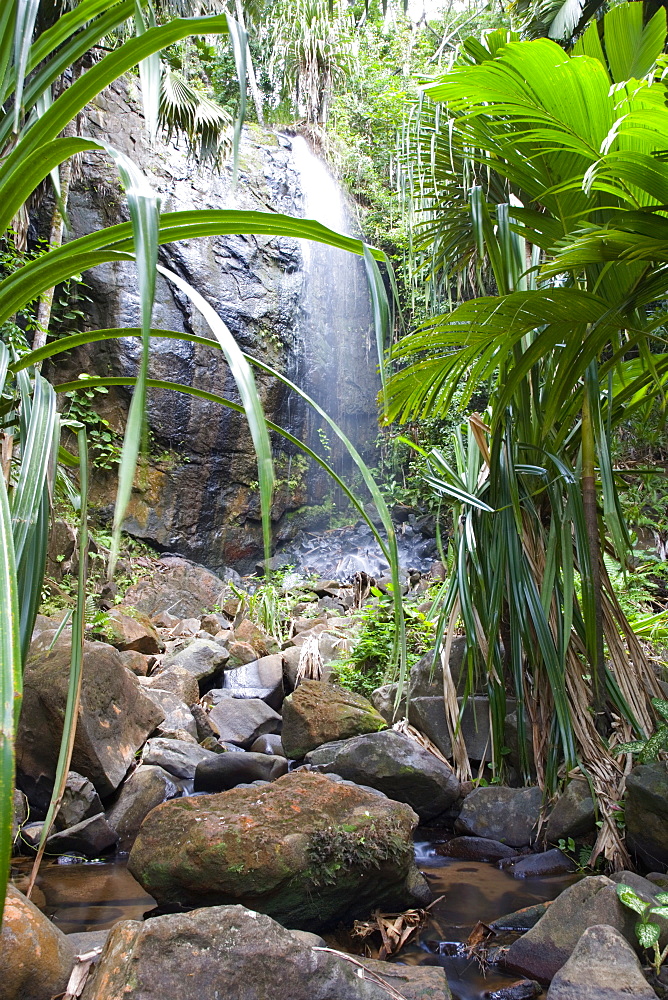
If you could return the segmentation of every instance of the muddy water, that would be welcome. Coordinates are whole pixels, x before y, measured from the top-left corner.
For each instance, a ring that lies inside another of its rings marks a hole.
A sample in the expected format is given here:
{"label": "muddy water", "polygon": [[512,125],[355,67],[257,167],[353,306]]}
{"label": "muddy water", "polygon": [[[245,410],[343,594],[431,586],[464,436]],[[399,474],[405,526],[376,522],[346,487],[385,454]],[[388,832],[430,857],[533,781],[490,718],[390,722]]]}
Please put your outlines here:
{"label": "muddy water", "polygon": [[[456,953],[478,920],[488,923],[508,913],[555,897],[574,880],[576,876],[518,880],[493,865],[445,858],[437,854],[435,841],[420,841],[415,844],[417,864],[427,876],[435,896],[445,897],[431,909],[429,921],[414,941],[405,948],[398,960],[403,963],[437,965],[444,967],[455,1000],[481,1000],[486,991],[498,990],[516,980],[517,976],[507,976],[491,967],[485,972],[477,960]],[[127,870],[124,860],[65,865],[52,864],[42,869],[38,882],[39,891],[35,900],[58,927],[66,933],[107,929],[120,919],[139,919],[155,905],[154,899],[145,892]]]}
{"label": "muddy water", "polygon": [[516,879],[507,871],[500,870],[491,864],[465,861],[438,856],[435,842],[420,841],[415,844],[417,864],[427,877],[435,897],[445,897],[431,908],[429,921],[416,938],[402,953],[399,961],[408,964],[440,965],[444,967],[451,990],[456,1000],[479,1000],[488,991],[498,990],[518,980],[517,975],[506,975],[493,967],[483,969],[476,958],[468,958],[458,946],[464,943],[478,920],[487,924],[504,915],[534,904],[555,898],[578,877],[574,875],[535,879]]}

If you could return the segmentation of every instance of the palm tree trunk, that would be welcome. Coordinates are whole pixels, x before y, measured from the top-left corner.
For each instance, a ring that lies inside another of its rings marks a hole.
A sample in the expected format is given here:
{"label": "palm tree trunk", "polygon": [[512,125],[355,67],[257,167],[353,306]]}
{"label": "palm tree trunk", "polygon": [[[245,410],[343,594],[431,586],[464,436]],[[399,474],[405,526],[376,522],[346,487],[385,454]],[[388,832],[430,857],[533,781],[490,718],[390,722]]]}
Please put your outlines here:
{"label": "palm tree trunk", "polygon": [[600,562],[601,544],[598,519],[596,480],[596,459],[594,434],[588,392],[589,377],[587,375],[582,408],[582,474],[581,483],[584,514],[588,540],[589,556],[594,607],[595,635],[594,645],[589,650],[593,697],[592,705],[597,729],[602,732],[604,728],[604,715],[606,698],[603,625]]}

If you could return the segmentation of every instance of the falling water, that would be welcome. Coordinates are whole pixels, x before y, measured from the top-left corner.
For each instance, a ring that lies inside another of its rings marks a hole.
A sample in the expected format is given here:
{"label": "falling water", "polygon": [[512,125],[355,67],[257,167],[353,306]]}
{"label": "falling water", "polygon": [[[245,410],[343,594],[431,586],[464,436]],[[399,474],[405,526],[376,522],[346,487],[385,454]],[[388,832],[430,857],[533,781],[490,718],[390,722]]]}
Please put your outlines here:
{"label": "falling water", "polygon": [[[306,390],[339,425],[363,455],[371,457],[377,430],[377,411],[376,398],[380,385],[378,377],[370,301],[363,260],[356,255],[321,244],[303,241],[304,272],[303,309],[301,328],[304,351],[302,384]],[[299,176],[303,200],[303,215],[339,232],[353,235],[357,229],[342,189],[302,136],[292,139],[294,164]],[[320,417],[312,412],[307,418],[307,440],[322,453],[332,448],[331,458],[338,474],[350,472],[350,462]]]}

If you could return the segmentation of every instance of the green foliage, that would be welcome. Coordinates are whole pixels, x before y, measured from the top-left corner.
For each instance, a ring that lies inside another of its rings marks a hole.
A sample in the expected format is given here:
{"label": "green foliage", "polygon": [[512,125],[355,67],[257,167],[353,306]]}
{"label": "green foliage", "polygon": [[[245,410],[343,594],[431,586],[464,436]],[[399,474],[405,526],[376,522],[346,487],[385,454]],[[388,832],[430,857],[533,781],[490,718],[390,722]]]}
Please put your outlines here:
{"label": "green foliage", "polygon": [[105,394],[109,391],[104,387],[86,388],[84,379],[81,389],[69,392],[64,395],[69,401],[66,412],[70,419],[81,423],[86,427],[93,467],[109,470],[117,466],[120,461],[121,451],[121,438],[114,430],[109,422],[96,411],[93,402],[98,394]]}
{"label": "green foliage", "polygon": [[[352,653],[341,662],[337,662],[334,667],[337,682],[343,687],[369,697],[375,688],[395,679],[392,662],[397,626],[392,600],[373,587],[375,602],[367,604],[359,614],[359,628]],[[404,607],[406,630],[407,662],[409,668],[434,646],[435,626],[423,613],[407,602]]]}
{"label": "green foliage", "polygon": [[315,886],[335,885],[341,874],[351,869],[378,868],[389,859],[402,865],[412,854],[412,848],[403,839],[394,824],[390,821],[370,821],[367,825],[358,826],[351,824],[315,832],[311,835],[306,851],[309,867],[304,874]]}
{"label": "green foliage", "polygon": [[661,926],[649,918],[653,915],[668,920],[668,892],[656,893],[656,900],[661,905],[657,906],[644,900],[628,885],[621,883],[616,886],[616,891],[621,903],[640,916],[635,926],[635,930],[638,941],[642,948],[653,953],[653,967],[655,974],[659,976],[662,964],[668,956],[668,945],[662,952],[659,945],[659,941],[661,934]]}
{"label": "green foliage", "polygon": [[656,698],[652,698],[652,705],[659,716],[664,720],[647,740],[641,740],[618,744],[614,749],[615,754],[630,753],[637,757],[640,763],[645,764],[657,760],[660,754],[668,749],[668,701]]}

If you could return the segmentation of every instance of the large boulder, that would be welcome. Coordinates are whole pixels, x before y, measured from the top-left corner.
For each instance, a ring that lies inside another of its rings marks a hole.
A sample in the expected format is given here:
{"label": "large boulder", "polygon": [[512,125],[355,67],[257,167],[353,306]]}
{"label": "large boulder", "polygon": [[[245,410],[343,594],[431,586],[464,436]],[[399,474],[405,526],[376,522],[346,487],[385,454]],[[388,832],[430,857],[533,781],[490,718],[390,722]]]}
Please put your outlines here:
{"label": "large boulder", "polygon": [[400,910],[414,904],[424,886],[414,866],[411,834],[418,818],[408,806],[390,800],[381,794],[310,772],[297,770],[267,785],[233,789],[219,794],[178,799],[157,807],[144,821],[130,856],[128,869],[160,904],[179,903],[188,906],[229,904],[239,902],[293,927],[316,930],[367,915],[373,909]]}
{"label": "large boulder", "polygon": [[135,770],[123,785],[119,797],[107,813],[107,818],[111,826],[117,831],[119,838],[119,846],[121,850],[129,850],[143,821],[153,808],[168,799],[176,797],[180,794],[180,789],[175,783],[174,776],[157,765],[142,765]]}
{"label": "large boulder", "polygon": [[233,743],[247,750],[258,737],[267,734],[277,734],[281,728],[281,716],[266,704],[261,698],[232,698],[222,696],[213,706],[208,717],[216,728],[222,741]]}
{"label": "large boulder", "polygon": [[476,787],[465,799],[463,806],[455,825],[456,832],[496,840],[514,847],[523,847],[529,845],[535,838],[540,812],[542,793],[538,787],[516,789],[499,786]]}
{"label": "large boulder", "polygon": [[202,762],[216,757],[216,753],[198,745],[177,739],[156,738],[148,741],[143,753],[143,765],[156,765],[175,777],[183,779],[193,779],[197,766]]}
{"label": "large boulder", "polygon": [[199,615],[203,611],[222,605],[227,595],[226,584],[212,572],[201,565],[176,556],[164,556],[155,564],[158,571],[141,580],[126,592],[125,603],[134,607],[149,616],[166,611],[179,618]]}
{"label": "large boulder", "polygon": [[118,834],[109,824],[103,811],[67,829],[51,834],[46,841],[46,853],[52,855],[74,854],[81,855],[87,858],[95,858],[115,845],[118,840]]}
{"label": "large boulder", "polygon": [[284,698],[283,675],[283,658],[280,653],[268,655],[225,671],[223,682],[223,691],[236,698],[259,698],[276,710],[280,710]]}
{"label": "large boulder", "polygon": [[656,994],[644,977],[639,960],[627,942],[615,928],[607,925],[594,925],[585,930],[568,960],[554,976],[546,1000],[657,1000]]}
{"label": "large boulder", "polygon": [[347,739],[354,736],[380,731],[388,727],[386,722],[367,699],[360,695],[331,684],[307,679],[284,701],[282,738],[285,751],[289,758],[298,759],[323,744]]}
{"label": "large boulder", "polygon": [[505,964],[510,968],[543,982],[549,982],[569,959],[586,928],[603,923],[615,929],[629,942],[635,941],[634,927],[636,918],[633,912],[622,905],[617,896],[615,884],[605,876],[590,876],[572,885],[553,901],[542,918],[528,931],[510,946],[504,958]]}
{"label": "large boulder", "polygon": [[409,804],[422,820],[429,820],[446,810],[460,796],[460,783],[450,768],[410,737],[391,730],[386,730],[324,745],[306,755],[305,762],[321,772],[338,774],[346,779],[378,789],[390,798]]}
{"label": "large boulder", "polygon": [[2,972],[2,1000],[49,1000],[53,997],[64,992],[74,963],[74,951],[66,936],[31,902],[10,884],[7,888],[0,940],[0,968]]}
{"label": "large boulder", "polygon": [[[121,783],[136,753],[153,730],[162,722],[163,714],[143,692],[136,676],[123,666],[120,654],[111,646],[96,642],[84,642],[81,700],[71,764],[73,770],[91,780],[100,796],[110,795]],[[62,635],[51,651],[37,652],[28,659],[24,675],[24,696],[16,742],[18,783],[35,807],[46,809],[51,795],[63,725],[70,667],[70,640]],[[42,633],[39,641],[50,633]]]}
{"label": "large boulder", "polygon": [[625,817],[628,843],[632,850],[652,869],[668,866],[668,761],[658,761],[649,764],[639,765],[633,768],[626,781]]}
{"label": "large boulder", "polygon": [[143,687],[149,687],[169,691],[176,695],[189,706],[197,702],[200,696],[198,682],[191,672],[183,667],[176,665],[163,670],[141,682]]}
{"label": "large boulder", "polygon": [[82,1000],[190,1000],[324,1000],[387,1000],[387,991],[379,984],[361,976],[359,967],[334,954],[315,950],[310,944],[266,916],[237,905],[208,907],[188,913],[159,916],[145,922],[125,920],[117,923],[110,934],[94,975],[85,987]]}

